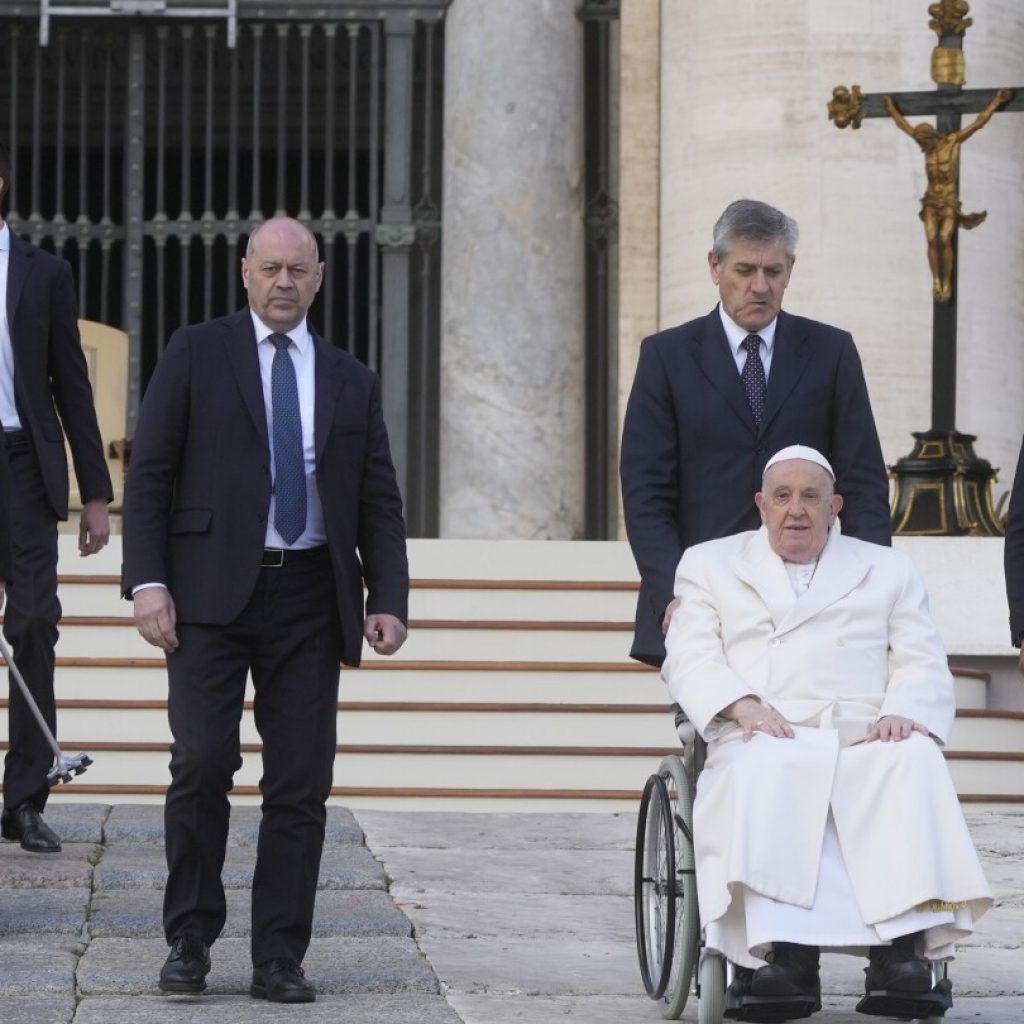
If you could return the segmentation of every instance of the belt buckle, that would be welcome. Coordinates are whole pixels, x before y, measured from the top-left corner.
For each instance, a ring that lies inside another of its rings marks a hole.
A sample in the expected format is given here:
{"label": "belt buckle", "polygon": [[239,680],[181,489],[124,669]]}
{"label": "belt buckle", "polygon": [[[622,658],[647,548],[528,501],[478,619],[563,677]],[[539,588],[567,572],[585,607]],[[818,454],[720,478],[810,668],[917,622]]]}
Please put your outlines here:
{"label": "belt buckle", "polygon": [[282,567],[284,562],[284,549],[275,549],[272,548],[263,550],[263,559],[261,563],[261,567]]}

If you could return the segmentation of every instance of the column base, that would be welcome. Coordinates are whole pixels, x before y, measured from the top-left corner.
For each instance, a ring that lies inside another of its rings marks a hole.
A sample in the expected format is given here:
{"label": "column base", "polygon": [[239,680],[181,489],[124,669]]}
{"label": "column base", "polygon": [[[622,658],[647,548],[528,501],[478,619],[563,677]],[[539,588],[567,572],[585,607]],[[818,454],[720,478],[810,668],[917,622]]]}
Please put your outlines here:
{"label": "column base", "polygon": [[893,534],[901,536],[1003,536],[1004,528],[993,507],[991,488],[998,475],[988,462],[977,457],[972,446],[977,437],[953,431],[932,430],[925,432],[914,432],[915,444],[912,452],[889,468],[895,487],[891,518]]}

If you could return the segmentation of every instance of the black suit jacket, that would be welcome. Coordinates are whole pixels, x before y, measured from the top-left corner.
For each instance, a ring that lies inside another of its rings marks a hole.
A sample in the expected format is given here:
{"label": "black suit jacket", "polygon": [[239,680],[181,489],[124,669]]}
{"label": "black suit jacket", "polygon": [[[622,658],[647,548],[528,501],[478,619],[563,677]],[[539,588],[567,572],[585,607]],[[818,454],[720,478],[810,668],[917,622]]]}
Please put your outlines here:
{"label": "black suit jacket", "polygon": [[[223,625],[238,617],[252,593],[260,570],[271,493],[270,452],[255,336],[248,308],[230,316],[175,331],[155,369],[141,409],[125,490],[123,592],[130,599],[132,587],[147,582],[165,582],[174,601],[178,622]],[[346,663],[358,666],[362,650],[363,580],[367,587],[366,610],[407,619],[408,574],[402,506],[382,415],[380,379],[357,360],[314,335],[316,475],[335,579]]]}
{"label": "black suit jacket", "polygon": [[1020,638],[1024,630],[1024,441],[1022,446],[1017,465],[1007,516],[1004,550],[1004,571],[1009,610],[1011,641],[1015,646],[1020,646]]}
{"label": "black suit jacket", "polygon": [[22,427],[29,435],[36,455],[47,496],[56,518],[67,519],[69,495],[68,465],[64,442],[66,433],[83,502],[96,499],[113,500],[112,485],[104,456],[87,368],[79,337],[75,296],[68,262],[27,243],[12,232],[6,302],[14,362],[15,401]]}
{"label": "black suit jacket", "polygon": [[11,539],[11,492],[5,446],[0,442],[0,581],[8,582],[11,577],[12,554]]}
{"label": "black suit jacket", "polygon": [[675,570],[684,550],[690,545],[758,527],[761,521],[753,500],[769,457],[782,448],[797,443],[816,448],[829,458],[837,475],[836,490],[845,497],[841,518],[843,533],[882,544],[890,544],[888,482],[860,361],[850,333],[781,311],[777,322],[764,416],[760,428],[756,427],[717,308],[707,316],[644,339],[624,421],[620,470],[626,529],[641,577],[632,657],[659,666],[665,655],[660,621],[673,596]]}

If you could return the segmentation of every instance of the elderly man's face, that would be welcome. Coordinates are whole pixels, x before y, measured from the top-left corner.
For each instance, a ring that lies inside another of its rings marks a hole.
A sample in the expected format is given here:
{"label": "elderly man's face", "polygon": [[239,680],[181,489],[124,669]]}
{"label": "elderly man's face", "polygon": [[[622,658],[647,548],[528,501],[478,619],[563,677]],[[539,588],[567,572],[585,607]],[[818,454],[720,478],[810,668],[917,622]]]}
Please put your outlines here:
{"label": "elderly man's face", "polygon": [[832,478],[820,465],[803,459],[792,459],[780,462],[771,467],[765,477],[763,491],[755,495],[755,501],[767,530],[769,542],[774,551],[787,560],[800,563],[812,562],[824,548],[830,528],[834,523],[843,503],[842,497],[834,493]]}
{"label": "elderly man's face", "polygon": [[749,332],[756,333],[768,326],[777,315],[781,307],[784,292],[789,281],[794,259],[786,255],[782,242],[766,243],[735,241],[722,261],[712,251],[707,255],[713,282],[718,286],[722,307],[734,322]]}
{"label": "elderly man's face", "polygon": [[323,264],[318,262],[315,242],[301,224],[284,218],[268,222],[259,228],[252,241],[251,250],[242,262],[242,279],[248,295],[249,305],[266,326],[279,333],[285,333],[302,323],[322,283]]}

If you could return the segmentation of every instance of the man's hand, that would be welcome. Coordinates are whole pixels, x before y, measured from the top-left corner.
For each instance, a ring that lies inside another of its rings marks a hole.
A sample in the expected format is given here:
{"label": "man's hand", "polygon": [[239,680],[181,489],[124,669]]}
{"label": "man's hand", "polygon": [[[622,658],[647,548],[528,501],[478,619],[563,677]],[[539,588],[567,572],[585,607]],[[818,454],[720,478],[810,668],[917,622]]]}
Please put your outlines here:
{"label": "man's hand", "polygon": [[80,519],[79,542],[79,550],[82,557],[97,553],[108,543],[110,532],[110,525],[106,499],[94,499],[84,503]]}
{"label": "man's hand", "polygon": [[919,732],[926,736],[929,735],[929,730],[923,725],[905,717],[894,715],[887,715],[879,719],[866,737],[867,742],[876,740],[897,742],[907,739],[915,731]]}
{"label": "man's hand", "polygon": [[662,622],[662,629],[663,635],[667,635],[670,623],[673,615],[681,603],[679,598],[674,598],[667,607],[664,614]]}
{"label": "man's hand", "polygon": [[377,654],[388,655],[395,653],[403,644],[407,636],[407,630],[404,624],[396,617],[389,614],[378,613],[367,616],[364,622],[363,635]]}
{"label": "man's hand", "polygon": [[140,634],[147,642],[169,653],[177,649],[178,641],[175,630],[176,614],[173,600],[167,589],[160,585],[139,590],[133,597],[135,623]]}
{"label": "man's hand", "polygon": [[793,738],[795,734],[789,722],[774,709],[753,697],[747,696],[739,699],[719,712],[719,716],[735,721],[741,726],[743,733],[742,738],[743,742],[749,742],[755,731],[779,738]]}

